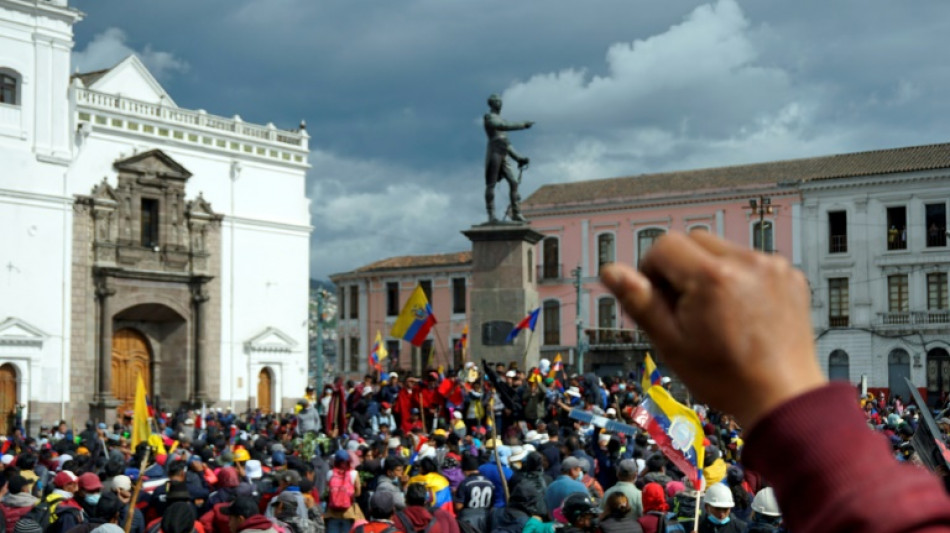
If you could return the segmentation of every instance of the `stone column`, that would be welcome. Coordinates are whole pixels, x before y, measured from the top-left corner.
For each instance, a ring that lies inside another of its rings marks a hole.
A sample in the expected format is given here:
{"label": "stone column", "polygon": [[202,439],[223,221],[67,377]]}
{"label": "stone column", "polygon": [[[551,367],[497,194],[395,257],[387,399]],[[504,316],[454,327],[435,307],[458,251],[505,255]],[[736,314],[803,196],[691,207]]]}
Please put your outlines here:
{"label": "stone column", "polygon": [[99,380],[98,389],[94,397],[94,402],[91,406],[91,414],[93,419],[108,423],[115,419],[115,410],[119,403],[113,396],[111,390],[112,375],[111,368],[113,327],[112,297],[116,294],[115,288],[109,285],[107,276],[97,276],[95,293],[99,303],[99,326],[98,330],[99,344],[98,359],[99,367],[98,376]]}
{"label": "stone column", "polygon": [[205,279],[197,279],[191,286],[192,293],[194,334],[195,341],[193,351],[194,355],[193,362],[194,384],[193,400],[195,404],[199,404],[208,398],[206,387],[207,380],[204,374],[205,346],[206,342],[205,335],[206,323],[205,325],[206,304],[210,298],[205,289]]}

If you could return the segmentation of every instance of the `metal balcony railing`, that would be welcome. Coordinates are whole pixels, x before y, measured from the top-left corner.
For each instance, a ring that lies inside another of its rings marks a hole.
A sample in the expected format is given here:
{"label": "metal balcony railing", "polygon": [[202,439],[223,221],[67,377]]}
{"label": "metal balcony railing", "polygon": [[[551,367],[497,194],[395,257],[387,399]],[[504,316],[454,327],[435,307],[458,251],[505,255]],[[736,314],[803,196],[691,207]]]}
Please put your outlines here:
{"label": "metal balcony railing", "polygon": [[540,281],[558,280],[563,278],[562,264],[547,264],[538,265],[537,269],[538,273],[537,278]]}
{"label": "metal balcony railing", "polygon": [[602,345],[645,344],[650,342],[642,330],[636,329],[602,328],[592,328],[584,330],[588,338],[588,342],[591,346]]}
{"label": "metal balcony railing", "polygon": [[829,326],[834,328],[849,327],[849,316],[829,316]]}
{"label": "metal balcony railing", "polygon": [[847,235],[831,235],[829,245],[829,253],[845,253],[848,251],[847,244]]}
{"label": "metal balcony railing", "polygon": [[917,325],[940,324],[950,324],[950,310],[929,310],[925,311],[916,311],[890,312],[880,313],[882,325]]}

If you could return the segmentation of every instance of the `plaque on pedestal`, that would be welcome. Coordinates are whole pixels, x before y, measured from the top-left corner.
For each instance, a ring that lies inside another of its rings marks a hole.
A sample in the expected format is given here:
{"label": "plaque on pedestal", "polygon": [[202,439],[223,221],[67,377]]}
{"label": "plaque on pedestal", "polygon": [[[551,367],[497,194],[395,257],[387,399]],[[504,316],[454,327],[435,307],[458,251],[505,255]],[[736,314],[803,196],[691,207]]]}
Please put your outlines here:
{"label": "plaque on pedestal", "polygon": [[506,338],[515,325],[539,305],[535,269],[534,245],[543,238],[542,234],[530,228],[527,224],[513,223],[496,223],[474,226],[462,233],[472,241],[471,334],[469,344],[473,360],[485,359],[493,363],[505,363],[516,362],[519,368],[525,370],[539,363],[539,330],[533,333],[526,331],[518,335],[512,343],[506,342]]}

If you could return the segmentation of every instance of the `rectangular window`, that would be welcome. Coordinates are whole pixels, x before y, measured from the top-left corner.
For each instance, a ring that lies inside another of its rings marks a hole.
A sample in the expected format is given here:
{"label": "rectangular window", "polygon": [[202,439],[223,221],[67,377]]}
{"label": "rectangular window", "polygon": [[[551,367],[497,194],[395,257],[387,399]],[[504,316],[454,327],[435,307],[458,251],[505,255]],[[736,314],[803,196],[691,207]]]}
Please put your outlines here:
{"label": "rectangular window", "polygon": [[637,265],[639,266],[644,256],[658,239],[665,234],[665,230],[656,228],[644,229],[638,233],[637,252]]}
{"label": "rectangular window", "polygon": [[848,251],[847,244],[847,216],[846,211],[836,211],[828,213],[829,233],[829,253],[845,253]]}
{"label": "rectangular window", "polygon": [[601,298],[598,302],[598,327],[604,329],[613,329],[617,327],[616,314],[616,301],[612,298]]}
{"label": "rectangular window", "polygon": [[950,309],[948,305],[948,278],[947,273],[931,273],[927,275],[928,310],[945,310]]}
{"label": "rectangular window", "polygon": [[359,372],[360,356],[360,341],[359,337],[350,337],[350,343],[349,372]]}
{"label": "rectangular window", "polygon": [[546,301],[543,305],[543,345],[560,345],[560,303],[557,301]]}
{"label": "rectangular window", "polygon": [[[338,315],[341,320],[347,318],[346,311],[346,288],[341,286],[338,290],[337,302],[338,304]],[[346,352],[341,349],[339,353],[343,354]]]}
{"label": "rectangular window", "polygon": [[892,207],[887,208],[887,250],[903,250],[907,248],[907,235],[906,212],[906,207],[902,206]]}
{"label": "rectangular window", "polygon": [[158,246],[159,242],[159,203],[157,199],[141,198],[141,243],[143,247],[150,248]]}
{"label": "rectangular window", "polygon": [[359,289],[357,285],[353,285],[349,287],[349,319],[355,319],[359,318]]}
{"label": "rectangular window", "polygon": [[903,313],[909,311],[908,282],[908,277],[906,274],[888,275],[888,311],[892,313]]}
{"label": "rectangular window", "polygon": [[384,368],[395,369],[399,367],[400,341],[396,340],[387,340],[385,344],[388,355],[385,364],[383,362]]}
{"label": "rectangular window", "polygon": [[399,286],[398,282],[388,282],[386,285],[386,302],[387,316],[397,316],[399,313]]}
{"label": "rectangular window", "polygon": [[420,280],[419,284],[422,288],[423,292],[425,296],[431,307],[432,301],[432,280]]}
{"label": "rectangular window", "polygon": [[17,90],[18,81],[15,77],[5,74],[0,74],[0,103],[3,103],[11,105],[18,105]]}
{"label": "rectangular window", "polygon": [[774,252],[773,237],[773,222],[766,220],[765,221],[757,222],[753,225],[753,249],[769,253]]}
{"label": "rectangular window", "polygon": [[943,202],[938,204],[928,204],[925,206],[926,214],[925,224],[927,229],[927,247],[945,247],[947,243],[946,210],[946,206]]}
{"label": "rectangular window", "polygon": [[614,262],[615,258],[614,251],[614,235],[611,233],[606,233],[598,235],[598,270],[607,264]]}
{"label": "rectangular window", "polygon": [[559,240],[555,237],[547,237],[542,242],[542,250],[543,264],[540,279],[556,279],[560,278],[559,248]]}
{"label": "rectangular window", "polygon": [[452,278],[453,296],[453,313],[460,314],[464,314],[466,311],[466,278]]}
{"label": "rectangular window", "polygon": [[847,327],[849,324],[849,293],[848,278],[832,278],[828,280],[829,284],[829,325],[832,327]]}

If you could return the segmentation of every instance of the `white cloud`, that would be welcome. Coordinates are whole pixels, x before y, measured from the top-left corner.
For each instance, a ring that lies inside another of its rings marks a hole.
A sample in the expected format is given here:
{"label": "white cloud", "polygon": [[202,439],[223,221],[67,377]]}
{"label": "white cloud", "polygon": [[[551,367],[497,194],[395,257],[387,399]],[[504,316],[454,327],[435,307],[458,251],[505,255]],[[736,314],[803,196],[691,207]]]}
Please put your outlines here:
{"label": "white cloud", "polygon": [[168,79],[173,73],[187,71],[188,63],[169,52],[154,50],[149,43],[140,51],[134,49],[127,44],[127,36],[121,29],[112,27],[93,37],[84,50],[73,52],[72,57],[73,66],[81,72],[87,72],[111,67],[129,55],[136,54],[156,78],[160,80]]}
{"label": "white cloud", "polygon": [[309,181],[308,195],[312,200],[312,213],[314,229],[314,244],[311,255],[311,272],[321,277],[331,273],[348,271],[371,262],[392,256],[440,253],[468,249],[468,243],[459,232],[475,223],[480,223],[474,189],[454,190],[449,187],[427,187],[423,183],[432,181],[432,176],[419,175],[419,171],[377,161],[355,160],[322,151],[314,151],[309,159],[313,167]]}

